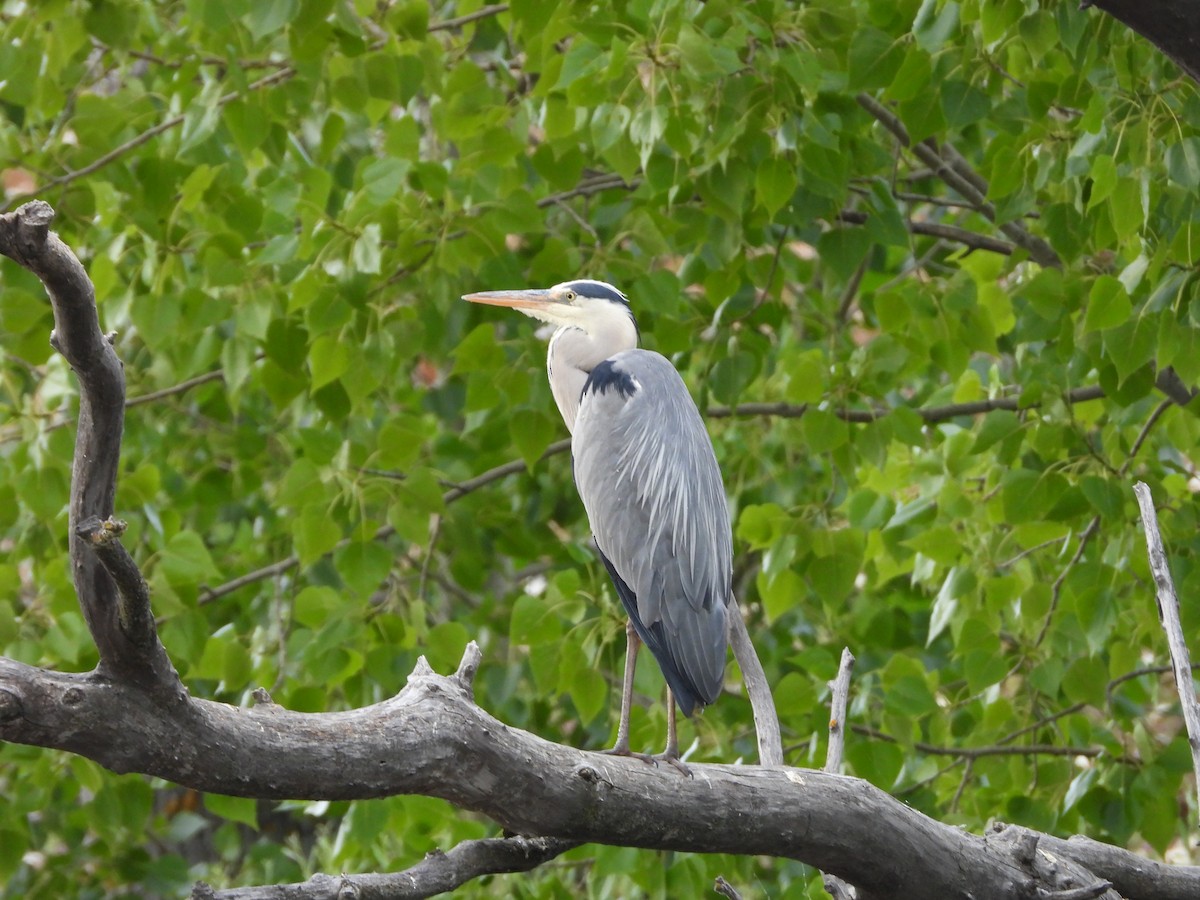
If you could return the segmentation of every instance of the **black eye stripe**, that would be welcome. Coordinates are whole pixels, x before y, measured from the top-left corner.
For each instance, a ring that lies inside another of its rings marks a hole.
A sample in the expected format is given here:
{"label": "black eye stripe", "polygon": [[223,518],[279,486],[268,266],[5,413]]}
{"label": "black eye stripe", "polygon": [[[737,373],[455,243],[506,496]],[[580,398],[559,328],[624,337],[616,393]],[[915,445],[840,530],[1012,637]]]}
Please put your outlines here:
{"label": "black eye stripe", "polygon": [[584,280],[568,283],[563,286],[567,291],[590,298],[604,299],[629,307],[629,301],[620,291],[610,286],[597,282]]}

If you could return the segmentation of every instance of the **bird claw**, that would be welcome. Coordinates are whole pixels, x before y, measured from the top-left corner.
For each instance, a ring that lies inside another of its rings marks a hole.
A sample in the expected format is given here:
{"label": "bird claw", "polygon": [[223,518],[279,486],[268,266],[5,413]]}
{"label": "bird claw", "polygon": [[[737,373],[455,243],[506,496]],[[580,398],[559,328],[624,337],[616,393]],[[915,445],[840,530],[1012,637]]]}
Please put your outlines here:
{"label": "bird claw", "polygon": [[605,755],[609,755],[635,758],[640,760],[644,763],[657,767],[658,763],[658,758],[653,755],[635,752],[626,747],[618,745],[610,749],[598,751]]}
{"label": "bird claw", "polygon": [[694,777],[692,772],[688,766],[676,755],[668,753],[663,753],[653,758],[656,760],[661,760],[668,763],[679,771],[685,776],[690,779]]}

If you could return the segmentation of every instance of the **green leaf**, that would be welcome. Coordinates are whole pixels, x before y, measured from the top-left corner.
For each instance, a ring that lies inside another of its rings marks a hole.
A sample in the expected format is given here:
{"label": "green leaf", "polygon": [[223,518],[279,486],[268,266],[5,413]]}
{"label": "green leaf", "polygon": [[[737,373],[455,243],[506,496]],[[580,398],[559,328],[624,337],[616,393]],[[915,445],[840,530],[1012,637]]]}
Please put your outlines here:
{"label": "green leaf", "polygon": [[322,335],[314,341],[309,351],[308,357],[312,383],[313,392],[335,380],[347,371],[351,360],[349,347],[336,336]]}
{"label": "green leaf", "polygon": [[1084,323],[1084,331],[1088,332],[1116,327],[1126,321],[1132,312],[1132,306],[1125,288],[1117,278],[1104,275],[1096,279],[1090,292]]}
{"label": "green leaf", "polygon": [[1090,195],[1088,201],[1088,210],[1090,211],[1110,197],[1115,189],[1117,182],[1117,172],[1115,163],[1111,156],[1098,155],[1092,159],[1091,174],[1092,183]]}
{"label": "green leaf", "polygon": [[305,507],[299,516],[292,521],[292,531],[297,556],[303,566],[310,565],[328,552],[332,551],[342,536],[342,529],[338,524],[330,519],[328,508],[323,504],[316,504]]}
{"label": "green leaf", "polygon": [[1200,188],[1200,137],[1190,136],[1166,148],[1166,166],[1169,177],[1186,190],[1195,191]]}
{"label": "green leaf", "polygon": [[548,414],[540,411],[528,409],[518,409],[513,412],[509,421],[509,433],[528,470],[532,471],[549,445],[559,436],[561,424]]}
{"label": "green leaf", "polygon": [[949,80],[940,85],[940,94],[945,121],[952,127],[960,128],[973,124],[986,116],[990,108],[990,100],[987,94],[970,84],[955,80]]}
{"label": "green leaf", "polygon": [[809,409],[802,421],[806,443],[809,450],[814,453],[822,453],[834,450],[846,443],[849,438],[849,427],[845,421],[833,413],[822,409]]}
{"label": "green leaf", "polygon": [[356,270],[365,274],[378,274],[381,270],[381,233],[379,223],[373,223],[364,227],[361,234],[355,241],[352,252],[352,261]]}
{"label": "green leaf", "polygon": [[788,379],[785,395],[789,401],[795,403],[812,403],[820,401],[823,396],[828,364],[824,353],[818,349],[812,349],[791,355],[784,363]]}
{"label": "green leaf", "polygon": [[212,814],[228,821],[241,823],[255,830],[258,829],[257,803],[254,799],[228,796],[217,794],[206,794],[204,800],[206,809]]}
{"label": "green leaf", "polygon": [[763,608],[768,624],[772,623],[784,614],[797,608],[807,595],[807,590],[803,582],[795,572],[785,569],[769,580],[760,574],[758,578],[758,589],[763,602]]}
{"label": "green leaf", "polygon": [[866,27],[856,29],[851,40],[849,51],[849,87],[853,90],[872,90],[889,85],[905,60],[901,44],[889,35],[875,28]]}
{"label": "green leaf", "polygon": [[767,210],[769,216],[774,217],[790,200],[797,184],[795,165],[787,159],[776,157],[770,157],[759,164],[755,171],[755,194],[757,203]]}
{"label": "green leaf", "polygon": [[928,647],[948,627],[958,610],[958,601],[964,579],[963,574],[957,566],[949,570],[934,601],[926,644]]}
{"label": "green leaf", "polygon": [[164,549],[159,559],[159,567],[169,582],[176,588],[192,586],[217,579],[218,572],[208,549],[199,535],[191,531],[182,531],[172,537]]}

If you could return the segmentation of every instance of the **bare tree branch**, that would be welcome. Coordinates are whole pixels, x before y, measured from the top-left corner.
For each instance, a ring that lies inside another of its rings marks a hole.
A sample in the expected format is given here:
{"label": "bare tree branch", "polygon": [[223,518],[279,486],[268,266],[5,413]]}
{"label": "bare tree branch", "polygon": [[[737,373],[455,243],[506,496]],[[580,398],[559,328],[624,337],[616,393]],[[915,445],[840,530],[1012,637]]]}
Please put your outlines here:
{"label": "bare tree branch", "polygon": [[752,708],[758,745],[760,766],[782,766],[784,762],[780,727],[771,688],[747,629],[743,613],[734,597],[729,612],[729,642],[742,674]]}
{"label": "bare tree branch", "polygon": [[89,629],[100,655],[99,673],[106,676],[121,675],[162,694],[177,692],[181,687],[174,669],[156,634],[145,582],[117,539],[123,526],[112,519],[125,409],[124,371],[109,338],[101,332],[92,284],[74,253],[49,229],[55,213],[46,203],[36,200],[0,217],[0,251],[39,277],[49,293],[56,324],[50,343],[65,357],[79,379],[81,391],[69,507],[69,547],[76,591]]}
{"label": "bare tree branch", "polygon": [[[851,676],[856,659],[847,646],[842,652],[838,672],[834,680],[829,683],[831,691],[829,730],[829,739],[824,770],[828,774],[841,774],[845,737],[845,727]],[[852,900],[854,895],[847,883],[835,875],[824,873],[823,884],[826,891],[835,900]]]}
{"label": "bare tree branch", "polygon": [[509,4],[492,4],[481,8],[469,14],[436,22],[430,23],[427,30],[431,32],[455,29],[475,21],[505,12],[509,9]]}
{"label": "bare tree branch", "polygon": [[1200,0],[1176,0],[1170,3],[1146,3],[1135,0],[1083,0],[1081,8],[1096,6],[1149,40],[1195,81],[1200,82],[1200,43],[1196,39],[1196,24],[1200,19]]}
{"label": "bare tree branch", "polygon": [[[413,793],[443,798],[462,808],[485,814],[513,833],[646,848],[779,856],[798,859],[854,882],[860,889],[900,900],[971,894],[980,900],[1011,898],[1014,888],[1030,897],[1039,886],[1052,890],[1068,887],[1047,871],[1026,871],[1007,847],[930,819],[862,780],[802,769],[693,764],[690,780],[671,769],[557,745],[498,722],[471,702],[469,678],[481,655],[472,642],[457,675],[438,676],[421,660],[399,696],[363,709],[317,714],[296,713],[268,703],[245,709],[183,696],[173,703],[157,703],[133,683],[38,669],[0,658],[0,739],[69,750],[118,772],[139,771],[200,790],[267,799],[351,799]],[[1200,869],[1189,874],[1194,891],[1200,891]]]}
{"label": "bare tree branch", "polygon": [[486,875],[529,871],[575,847],[578,843],[554,838],[513,836],[509,837],[465,841],[447,852],[435,851],[415,866],[398,873],[330,876],[318,873],[304,883],[236,888],[217,891],[202,883],[195,886],[192,896],[193,900],[341,900],[352,897],[362,900],[416,900],[452,891],[472,880]]}
{"label": "bare tree branch", "polygon": [[1156,586],[1158,616],[1166,635],[1176,683],[1186,727],[1196,781],[1197,798],[1200,802],[1200,706],[1192,676],[1192,665],[1180,618],[1179,600],[1174,587],[1149,487],[1143,482],[1137,482],[1133,488],[1139,507],[1146,538],[1150,566]]}
{"label": "bare tree branch", "polygon": [[[955,747],[936,745],[916,740],[911,746],[918,751],[931,755],[954,756],[966,760],[970,760],[993,756],[1010,756],[1043,755],[1073,757],[1079,756],[1093,758],[1104,755],[1106,751],[1099,747],[1062,746],[1050,744],[1009,745],[1004,743],[975,747]],[[898,739],[867,725],[853,724],[849,728],[856,733],[890,743],[899,743]]]}
{"label": "bare tree branch", "polygon": [[107,519],[112,516],[124,416],[124,375],[121,362],[100,328],[92,285],[77,257],[49,228],[55,214],[48,204],[36,200],[0,217],[0,252],[35,274],[44,284],[50,296],[56,325],[50,342],[65,357],[80,379],[81,392],[70,501],[70,552],[76,589],[87,624],[99,651],[102,669],[119,669],[129,645],[117,621],[117,599],[115,585],[92,552],[75,531],[88,518]]}

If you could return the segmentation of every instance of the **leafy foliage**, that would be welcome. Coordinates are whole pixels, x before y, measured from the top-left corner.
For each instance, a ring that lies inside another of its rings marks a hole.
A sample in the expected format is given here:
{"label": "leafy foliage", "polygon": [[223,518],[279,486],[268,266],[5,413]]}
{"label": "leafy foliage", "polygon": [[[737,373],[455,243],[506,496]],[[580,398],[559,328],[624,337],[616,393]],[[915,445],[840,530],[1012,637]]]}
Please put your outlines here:
{"label": "leafy foliage", "polygon": [[[1168,675],[1130,483],[1152,485],[1182,595],[1192,595],[1199,549],[1191,458],[1200,423],[1154,388],[1160,368],[1200,382],[1200,97],[1154,50],[1102,15],[1030,0],[529,3],[315,0],[224,3],[56,0],[2,5],[1,70],[0,133],[10,208],[27,194],[48,200],[96,284],[103,327],[116,330],[132,399],[117,504],[151,584],[164,642],[193,692],[239,704],[261,685],[282,705],[307,711],[368,704],[397,692],[420,653],[447,671],[472,637],[484,650],[477,700],[501,720],[559,741],[596,749],[613,740],[624,623],[588,537],[566,454],[542,455],[563,434],[542,371],[544,348],[528,321],[459,303],[462,292],[601,276],[632,296],[646,344],[674,359],[709,417],[735,515],[738,586],[777,698],[792,764],[823,762],[826,688],[843,644],[858,654],[847,768],[933,815],[978,830],[991,818],[1163,852],[1195,825],[1179,815],[1189,763]],[[117,896],[177,892],[198,877],[219,885],[294,880],[314,871],[399,869],[435,848],[491,833],[490,825],[427,798],[267,807],[188,793],[56,754],[9,745],[0,750],[1,895]],[[39,283],[10,263],[1,264],[0,651],[31,664],[83,670],[96,661],[64,564],[75,383],[46,340],[53,323]],[[534,876],[474,888],[523,896],[701,894],[716,876],[781,897],[821,895],[811,871],[795,862],[671,856],[589,845]],[[754,758],[751,712],[731,671],[729,695],[682,732],[698,759]],[[659,673],[642,666],[632,743],[654,748],[666,726]],[[950,190],[921,147],[943,158],[980,196]],[[789,416],[721,409],[747,403],[792,404]],[[525,466],[502,478],[470,480],[515,458]]]}

